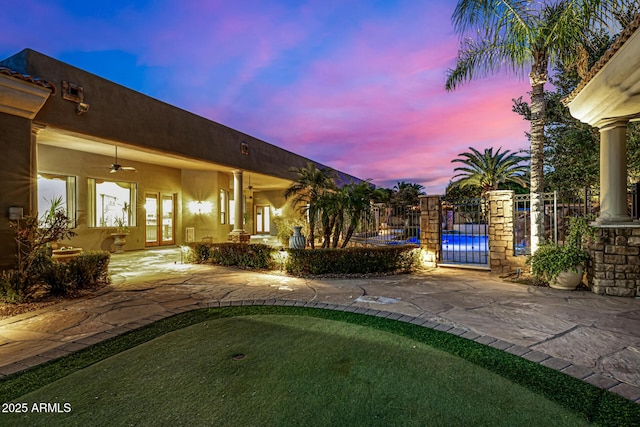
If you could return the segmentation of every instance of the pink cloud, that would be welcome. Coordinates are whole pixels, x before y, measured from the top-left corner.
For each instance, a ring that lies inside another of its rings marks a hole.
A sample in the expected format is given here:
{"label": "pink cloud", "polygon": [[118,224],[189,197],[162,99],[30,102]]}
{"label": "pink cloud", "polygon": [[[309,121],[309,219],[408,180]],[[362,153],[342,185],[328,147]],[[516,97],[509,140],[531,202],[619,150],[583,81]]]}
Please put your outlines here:
{"label": "pink cloud", "polygon": [[[417,180],[431,193],[441,192],[453,174],[451,160],[470,146],[481,149],[491,146],[514,150],[528,147],[524,134],[529,125],[511,111],[511,99],[526,95],[529,83],[501,75],[467,84],[452,93],[444,92],[445,70],[454,65],[459,42],[452,32],[450,17],[455,2],[448,1],[384,3],[379,10],[367,2],[346,4],[339,0],[310,0],[303,3],[256,0],[187,0],[183,2],[159,1],[147,6],[112,6],[108,12],[80,16],[63,6],[34,0],[7,7],[0,19],[6,34],[16,34],[15,40],[0,39],[0,49],[11,54],[27,46],[53,56],[72,50],[87,51],[120,50],[134,54],[141,66],[152,69],[145,82],[148,94],[361,178],[371,178],[377,183]],[[77,28],[91,28],[79,38]]]}

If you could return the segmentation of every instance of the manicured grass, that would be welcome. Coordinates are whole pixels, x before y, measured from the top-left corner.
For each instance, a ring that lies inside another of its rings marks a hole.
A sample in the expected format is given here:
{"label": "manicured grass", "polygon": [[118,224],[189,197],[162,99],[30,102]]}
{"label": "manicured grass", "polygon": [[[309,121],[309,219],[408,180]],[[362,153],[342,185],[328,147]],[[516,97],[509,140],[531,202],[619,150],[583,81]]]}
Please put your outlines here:
{"label": "manicured grass", "polygon": [[[1,415],[1,425],[95,425],[152,424],[155,419],[167,424],[212,425],[584,425],[587,419],[602,425],[633,425],[640,417],[638,405],[560,373],[497,350],[452,335],[391,320],[334,311],[284,307],[237,307],[190,312],[169,318],[0,382],[1,402],[70,402],[73,411],[68,414],[31,414],[27,417]],[[247,355],[243,360],[232,360],[237,353]]]}

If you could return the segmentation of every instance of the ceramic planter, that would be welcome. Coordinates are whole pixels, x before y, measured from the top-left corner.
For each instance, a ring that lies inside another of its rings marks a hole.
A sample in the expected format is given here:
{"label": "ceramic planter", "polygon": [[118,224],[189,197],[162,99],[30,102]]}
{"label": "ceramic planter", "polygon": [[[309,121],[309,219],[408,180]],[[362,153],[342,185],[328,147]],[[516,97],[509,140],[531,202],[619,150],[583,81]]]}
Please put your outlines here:
{"label": "ceramic planter", "polygon": [[294,232],[293,236],[290,237],[289,242],[289,248],[292,249],[304,249],[306,244],[305,238],[302,234],[301,236],[301,231],[302,227],[300,226],[294,226],[293,228]]}
{"label": "ceramic planter", "polygon": [[582,281],[584,270],[583,266],[577,266],[576,268],[577,272],[572,269],[567,271],[561,272],[554,281],[549,282],[550,287],[555,289],[568,290],[574,290]]}

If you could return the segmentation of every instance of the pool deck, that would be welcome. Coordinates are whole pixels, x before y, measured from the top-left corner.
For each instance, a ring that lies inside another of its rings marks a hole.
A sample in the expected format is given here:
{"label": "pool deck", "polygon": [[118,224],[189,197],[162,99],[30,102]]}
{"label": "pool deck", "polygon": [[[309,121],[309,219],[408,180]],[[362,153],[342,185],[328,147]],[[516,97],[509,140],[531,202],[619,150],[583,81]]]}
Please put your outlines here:
{"label": "pool deck", "polygon": [[582,291],[563,291],[509,283],[488,272],[446,268],[426,269],[416,274],[352,279],[306,279],[205,265],[182,264],[178,247],[113,254],[110,268],[113,283],[88,296],[9,318],[0,321],[0,377],[20,371],[163,318],[197,308],[236,305],[294,305],[356,312],[396,319],[452,333],[505,351],[566,373],[640,403],[640,299],[605,297]]}

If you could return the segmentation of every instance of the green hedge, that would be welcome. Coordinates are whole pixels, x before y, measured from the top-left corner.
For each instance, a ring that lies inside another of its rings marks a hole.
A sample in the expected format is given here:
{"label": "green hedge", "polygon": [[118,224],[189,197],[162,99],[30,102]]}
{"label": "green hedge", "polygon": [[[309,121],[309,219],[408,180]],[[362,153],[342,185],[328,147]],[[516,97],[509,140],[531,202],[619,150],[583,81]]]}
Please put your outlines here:
{"label": "green hedge", "polygon": [[27,301],[42,288],[50,295],[65,295],[74,290],[95,287],[98,283],[109,283],[108,268],[110,260],[110,253],[105,251],[90,251],[82,253],[65,263],[55,262],[46,251],[41,251],[30,270],[22,274],[17,270],[5,270],[0,275],[0,300],[7,302],[16,302]]}
{"label": "green hedge", "polygon": [[307,250],[303,249],[289,250],[289,254],[284,267],[288,273],[295,275],[350,274],[387,273],[408,273],[416,267],[418,261],[416,248],[412,246],[393,246],[391,247],[358,247],[339,249],[323,249]]}
{"label": "green hedge", "polygon": [[206,262],[226,266],[237,266],[243,268],[269,269],[274,268],[273,254],[277,251],[273,247],[263,244],[229,243],[196,243],[190,245],[191,249],[191,260],[199,263]]}
{"label": "green hedge", "polygon": [[105,251],[87,251],[71,259],[66,263],[60,263],[52,261],[43,269],[40,277],[49,293],[55,295],[65,295],[73,290],[89,288],[93,287],[99,283],[108,283],[108,267],[110,260],[110,253]]}

